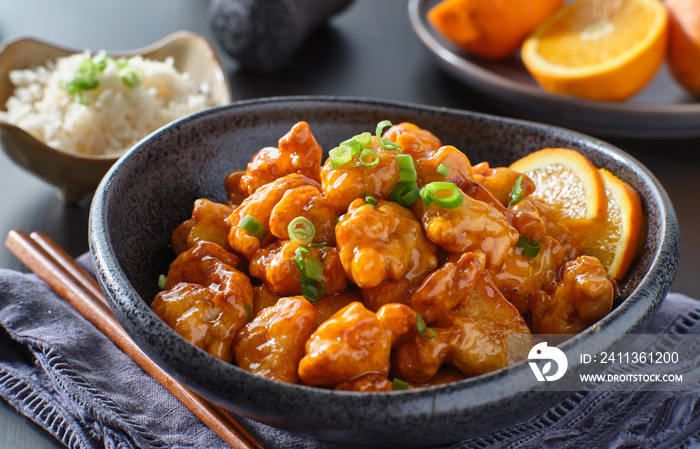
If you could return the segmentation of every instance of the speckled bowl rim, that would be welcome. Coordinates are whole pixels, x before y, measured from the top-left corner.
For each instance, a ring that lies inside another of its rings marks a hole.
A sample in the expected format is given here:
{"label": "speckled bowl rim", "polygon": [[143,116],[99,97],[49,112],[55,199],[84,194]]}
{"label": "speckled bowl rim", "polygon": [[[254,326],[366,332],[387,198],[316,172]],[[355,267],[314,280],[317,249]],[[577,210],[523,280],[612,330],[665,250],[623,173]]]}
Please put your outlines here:
{"label": "speckled bowl rim", "polygon": [[[680,236],[676,215],[665,191],[650,171],[628,154],[595,138],[566,129],[530,122],[459,110],[372,99],[326,96],[295,96],[266,98],[241,101],[197,113],[176,122],[145,138],[134,147],[109,171],[96,191],[90,213],[90,248],[99,281],[113,309],[128,332],[157,363],[163,363],[154,347],[138,331],[139,322],[129,322],[134,316],[134,310],[149,317],[147,324],[158,328],[158,332],[175,333],[166,324],[156,317],[146,302],[136,291],[114,257],[113,247],[109,240],[107,213],[110,203],[110,185],[137,154],[164,134],[177,134],[183,121],[203,120],[236,108],[265,107],[292,107],[312,102],[340,107],[347,106],[372,107],[462,118],[466,120],[486,120],[520,126],[566,138],[579,139],[600,151],[603,156],[630,167],[653,194],[647,201],[657,207],[660,215],[659,243],[649,270],[625,301],[597,324],[558,346],[565,351],[606,349],[593,347],[583,340],[590,334],[619,333],[617,325],[628,322],[624,327],[629,333],[639,328],[662,303],[674,277],[679,258]],[[531,391],[541,391],[528,366],[522,362],[509,369],[503,369],[462,381],[415,390],[370,394],[326,390],[300,385],[285,384],[252,375],[231,364],[223,363],[181,339],[182,344],[177,349],[200,352],[199,359],[218,372],[224,372],[232,378],[245,383],[246,389],[271,390],[290,402],[310,399],[328,404],[336,411],[345,409],[360,426],[364,423],[371,424],[371,416],[364,418],[362,410],[379,410],[396,419],[401,418],[410,423],[426,417],[424,410],[431,410],[430,416],[440,421],[467,408],[476,410],[489,403],[506,403],[513,394],[507,387],[507,382],[516,382],[531,386]],[[358,441],[357,431],[348,433],[334,422],[335,417],[311,413],[302,407],[286,416],[272,416],[264,404],[237,404],[237,398],[221,398],[215,390],[203,386],[194,379],[184,377],[167,366],[162,367],[195,391],[236,413],[273,425],[321,438],[345,441]],[[431,442],[454,441],[454,435],[447,441],[436,434]],[[380,442],[376,435],[367,435],[368,440]],[[126,318],[122,309],[128,310],[130,318]]]}

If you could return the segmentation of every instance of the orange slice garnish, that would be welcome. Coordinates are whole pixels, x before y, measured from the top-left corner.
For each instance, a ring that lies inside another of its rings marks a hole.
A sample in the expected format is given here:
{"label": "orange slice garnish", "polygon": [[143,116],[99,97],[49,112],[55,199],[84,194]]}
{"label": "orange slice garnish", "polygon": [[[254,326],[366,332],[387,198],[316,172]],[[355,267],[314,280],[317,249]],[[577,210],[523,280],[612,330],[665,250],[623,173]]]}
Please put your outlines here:
{"label": "orange slice garnish", "polygon": [[576,229],[585,227],[592,223],[596,224],[601,222],[605,219],[606,209],[606,198],[603,182],[599,171],[587,158],[577,151],[561,148],[547,148],[530,154],[511,164],[510,168],[526,175],[535,183],[536,189],[532,196],[552,205],[565,223]]}
{"label": "orange slice garnish", "polygon": [[607,271],[608,276],[619,280],[623,278],[629,267],[636,253],[642,224],[642,215],[640,198],[635,190],[630,186],[605,169],[600,169],[607,198],[607,213],[605,222],[590,232],[583,241],[581,245],[586,254],[591,255],[599,259]]}

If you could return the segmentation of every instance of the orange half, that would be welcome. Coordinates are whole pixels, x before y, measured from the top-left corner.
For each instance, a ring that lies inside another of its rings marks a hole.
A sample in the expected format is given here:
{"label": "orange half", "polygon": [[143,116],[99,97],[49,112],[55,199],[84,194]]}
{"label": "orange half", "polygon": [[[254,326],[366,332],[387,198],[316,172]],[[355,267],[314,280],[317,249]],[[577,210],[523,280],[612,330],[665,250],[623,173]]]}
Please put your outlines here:
{"label": "orange half", "polygon": [[523,43],[521,54],[524,65],[536,80],[545,90],[556,93],[601,100],[622,101],[637,93],[653,78],[665,58],[668,35],[668,14],[664,4],[657,0],[578,0],[563,7],[538,27]]}

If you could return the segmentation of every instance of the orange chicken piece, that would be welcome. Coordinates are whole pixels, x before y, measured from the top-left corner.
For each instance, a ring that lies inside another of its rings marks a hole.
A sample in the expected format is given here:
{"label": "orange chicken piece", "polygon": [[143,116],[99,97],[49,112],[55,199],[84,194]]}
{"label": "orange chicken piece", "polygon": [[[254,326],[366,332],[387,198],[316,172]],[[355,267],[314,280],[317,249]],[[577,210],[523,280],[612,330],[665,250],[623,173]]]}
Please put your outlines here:
{"label": "orange chicken piece", "polygon": [[278,148],[267,147],[260,150],[252,159],[248,165],[245,174],[240,177],[239,190],[246,196],[253,195],[260,187],[292,173],[297,173],[320,183],[320,170],[323,154],[322,149],[313,136],[306,122],[301,121],[294,125],[290,131],[278,141]]}

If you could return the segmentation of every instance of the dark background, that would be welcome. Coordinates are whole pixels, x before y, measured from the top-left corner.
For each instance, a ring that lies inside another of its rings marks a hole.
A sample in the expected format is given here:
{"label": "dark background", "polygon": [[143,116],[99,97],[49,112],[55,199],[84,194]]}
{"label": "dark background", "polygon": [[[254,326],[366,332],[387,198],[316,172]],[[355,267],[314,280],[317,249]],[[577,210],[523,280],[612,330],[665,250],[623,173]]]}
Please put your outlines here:
{"label": "dark background", "polygon": [[[263,75],[242,70],[237,63],[220,49],[208,26],[208,2],[204,0],[1,0],[0,5],[0,39],[34,37],[77,49],[118,51],[138,48],[154,42],[175,31],[185,29],[204,35],[216,46],[227,68],[234,100],[287,95],[337,95],[385,99],[502,114],[498,107],[481,98],[440,69],[412,31],[408,17],[406,0],[357,0],[310,36],[285,69],[273,74]],[[697,258],[700,247],[700,213],[697,206],[700,195],[700,139],[632,140],[596,135],[633,155],[653,172],[668,192],[679,219],[682,237],[680,269],[670,290],[700,299],[700,263]],[[51,186],[25,172],[0,153],[0,234],[4,238],[9,230],[44,231],[74,256],[87,252],[87,223],[89,199],[77,206],[67,206],[60,202]],[[36,448],[61,446],[55,440],[0,400],[0,448]],[[0,268],[28,271],[3,246],[0,250]]]}

